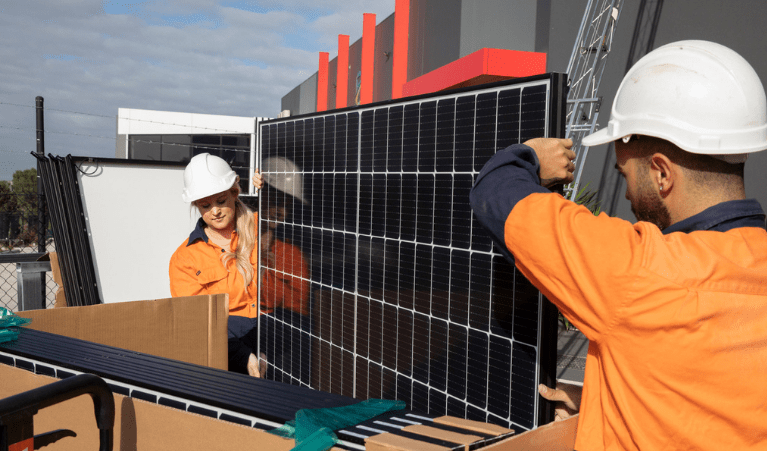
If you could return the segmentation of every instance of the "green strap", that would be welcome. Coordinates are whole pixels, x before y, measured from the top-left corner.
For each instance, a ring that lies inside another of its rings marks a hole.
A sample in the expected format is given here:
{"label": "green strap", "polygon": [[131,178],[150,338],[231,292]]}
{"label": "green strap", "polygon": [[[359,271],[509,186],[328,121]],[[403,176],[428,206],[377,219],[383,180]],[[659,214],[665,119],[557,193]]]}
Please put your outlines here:
{"label": "green strap", "polygon": [[294,421],[290,421],[281,427],[269,432],[275,435],[295,439],[296,445],[292,451],[325,451],[339,441],[333,432],[341,429],[359,424],[386,412],[404,409],[406,405],[403,401],[375,399],[370,399],[353,405],[334,408],[306,409],[299,410]]}

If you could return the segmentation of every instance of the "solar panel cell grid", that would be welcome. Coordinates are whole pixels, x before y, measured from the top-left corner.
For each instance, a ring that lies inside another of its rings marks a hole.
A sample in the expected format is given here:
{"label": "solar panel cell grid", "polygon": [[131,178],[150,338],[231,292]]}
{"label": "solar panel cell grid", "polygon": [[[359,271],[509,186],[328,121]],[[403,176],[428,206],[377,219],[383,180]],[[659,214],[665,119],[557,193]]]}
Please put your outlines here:
{"label": "solar panel cell grid", "polygon": [[552,127],[550,118],[561,110],[559,95],[565,85],[563,76],[548,76],[487,87],[301,117],[275,120],[261,125],[261,159],[282,155],[297,163],[300,173],[281,175],[302,178],[307,205],[294,201],[284,220],[276,224],[277,237],[299,247],[310,268],[310,315],[303,319],[281,319],[278,312],[262,316],[262,322],[290,327],[271,326],[262,348],[275,350],[274,342],[285,342],[281,359],[270,359],[268,377],[358,398],[380,397],[403,399],[413,410],[478,419],[518,429],[531,429],[541,421],[543,409],[535,390],[539,382],[549,380],[554,369],[540,367],[555,349],[546,344],[542,298],[536,289],[493,249],[492,242],[473,217],[467,198],[479,170],[496,151],[529,138],[562,133]]}

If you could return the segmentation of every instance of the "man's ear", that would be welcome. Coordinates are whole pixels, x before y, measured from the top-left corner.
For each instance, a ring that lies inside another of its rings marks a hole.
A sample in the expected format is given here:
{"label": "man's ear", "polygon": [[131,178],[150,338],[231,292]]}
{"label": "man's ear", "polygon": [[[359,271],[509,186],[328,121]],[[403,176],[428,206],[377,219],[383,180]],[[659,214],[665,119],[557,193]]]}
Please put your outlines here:
{"label": "man's ear", "polygon": [[667,195],[677,181],[678,175],[678,167],[665,155],[661,153],[653,153],[650,158],[650,179],[655,185],[661,195]]}

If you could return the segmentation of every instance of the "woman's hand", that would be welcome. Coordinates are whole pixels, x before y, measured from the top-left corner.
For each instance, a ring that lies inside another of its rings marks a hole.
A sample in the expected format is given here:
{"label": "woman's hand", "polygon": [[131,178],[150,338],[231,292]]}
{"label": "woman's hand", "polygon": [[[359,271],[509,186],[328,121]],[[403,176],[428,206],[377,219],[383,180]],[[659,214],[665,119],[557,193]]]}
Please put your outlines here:
{"label": "woman's hand", "polygon": [[254,187],[258,190],[262,189],[264,184],[263,177],[260,173],[259,169],[256,169],[256,170],[253,175],[252,179],[252,183]]}
{"label": "woman's hand", "polygon": [[265,378],[267,369],[267,364],[266,357],[264,353],[260,353],[260,358],[256,358],[255,354],[251,353],[248,360],[247,369],[250,376],[258,378]]}
{"label": "woman's hand", "polygon": [[247,366],[247,370],[250,376],[258,378],[262,378],[263,377],[259,363],[259,359],[254,355],[256,354],[251,353],[248,360]]}

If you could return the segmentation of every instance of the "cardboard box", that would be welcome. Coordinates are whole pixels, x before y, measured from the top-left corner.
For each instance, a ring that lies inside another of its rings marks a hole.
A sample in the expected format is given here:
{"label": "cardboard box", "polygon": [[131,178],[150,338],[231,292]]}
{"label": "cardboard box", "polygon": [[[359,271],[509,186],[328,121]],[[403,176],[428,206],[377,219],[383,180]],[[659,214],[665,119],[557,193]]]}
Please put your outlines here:
{"label": "cardboard box", "polygon": [[[473,449],[486,449],[487,439],[496,440],[500,437],[514,434],[514,431],[492,424],[448,416],[443,416],[434,419],[433,424],[421,424],[405,426],[401,431],[415,435],[405,436],[395,433],[383,433],[366,439],[365,444],[367,450],[374,451],[448,451],[456,444],[463,445],[466,450]],[[451,429],[444,429],[444,425]]]}
{"label": "cardboard box", "polygon": [[57,285],[57,289],[55,296],[54,308],[66,307],[67,305],[61,272],[58,257],[56,252],[48,252],[37,260],[42,262],[46,261],[50,261],[52,276],[54,281]]}
{"label": "cardboard box", "polygon": [[540,450],[551,451],[573,451],[574,449],[579,414],[562,421],[553,422],[535,429],[507,439],[487,447],[482,451],[536,451]]}
{"label": "cardboard box", "polygon": [[[188,451],[258,449],[280,451],[293,449],[294,441],[273,435],[260,430],[191,413],[119,395],[114,395],[115,403],[114,449],[150,451],[184,450]],[[43,448],[47,451],[75,451],[99,449],[99,434],[96,424],[93,401],[89,396],[83,395],[38,411],[33,420],[35,435],[59,429],[69,429],[76,433],[77,437],[66,437]],[[58,381],[53,378],[30,373],[24,370],[0,364],[0,399]]]}
{"label": "cardboard box", "polygon": [[86,306],[24,311],[19,312],[18,316],[32,319],[27,328],[48,332],[111,346],[224,370],[228,368],[227,328],[228,312],[228,295],[220,294]]}
{"label": "cardboard box", "polygon": [[[479,448],[483,451],[573,451],[578,421],[578,414],[564,421],[553,422],[537,429],[504,439],[495,443]],[[449,448],[434,441],[430,442],[413,438],[408,438],[389,433],[384,433],[366,439],[366,449],[378,451],[448,451]],[[462,434],[449,434],[445,431],[422,425],[420,426],[407,426],[402,430],[423,436],[436,438],[459,444],[465,445],[467,449],[473,449],[480,438],[464,431]],[[466,430],[472,430],[493,436],[503,435],[512,432],[495,425],[445,416],[435,420],[435,423],[443,423]],[[428,431],[433,428],[432,434]]]}

